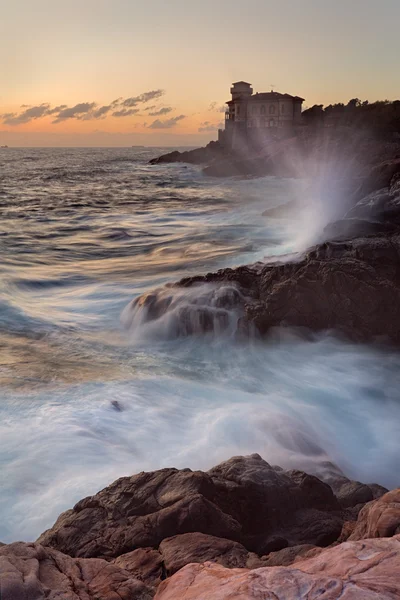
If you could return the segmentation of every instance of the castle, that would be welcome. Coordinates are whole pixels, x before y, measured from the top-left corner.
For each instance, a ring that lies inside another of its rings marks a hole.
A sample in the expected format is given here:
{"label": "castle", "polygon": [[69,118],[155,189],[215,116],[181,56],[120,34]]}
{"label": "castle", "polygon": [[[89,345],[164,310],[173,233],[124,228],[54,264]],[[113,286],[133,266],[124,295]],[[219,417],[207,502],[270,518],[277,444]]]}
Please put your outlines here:
{"label": "castle", "polygon": [[245,146],[262,144],[267,138],[283,136],[301,122],[301,117],[303,98],[273,91],[265,93],[259,93],[253,94],[253,89],[249,83],[241,81],[232,84],[231,91],[232,99],[226,103],[228,108],[225,114],[225,130],[219,130],[219,142],[225,147],[231,149],[239,149]]}

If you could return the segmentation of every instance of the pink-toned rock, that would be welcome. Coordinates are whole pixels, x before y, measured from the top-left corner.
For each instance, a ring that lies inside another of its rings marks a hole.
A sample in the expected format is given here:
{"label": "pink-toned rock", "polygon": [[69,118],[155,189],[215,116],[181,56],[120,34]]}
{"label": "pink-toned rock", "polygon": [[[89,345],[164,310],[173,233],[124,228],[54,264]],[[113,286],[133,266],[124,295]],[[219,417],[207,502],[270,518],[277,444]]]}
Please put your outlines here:
{"label": "pink-toned rock", "polygon": [[163,578],[164,567],[163,558],[158,550],[150,548],[140,548],[129,553],[121,555],[112,563],[127,571],[137,579],[144,582],[148,585],[154,587],[158,586]]}
{"label": "pink-toned rock", "polygon": [[228,569],[212,563],[187,565],[172,577],[159,585],[155,600],[311,600],[398,600],[400,596],[400,535],[392,538],[367,540],[358,542],[349,542],[323,551],[316,557],[302,561],[291,567],[265,567],[250,571],[246,569]]}
{"label": "pink-toned rock", "polygon": [[356,526],[349,539],[352,540],[359,540],[369,538],[376,538],[389,537],[400,533],[400,487],[384,495],[378,500],[369,503],[363,507],[359,514]]}
{"label": "pink-toned rock", "polygon": [[214,562],[228,568],[256,568],[264,565],[263,561],[255,554],[248,551],[244,546],[237,542],[196,532],[180,535],[165,539],[160,545],[159,551],[161,553],[167,575],[171,575],[189,563],[202,563],[208,561]]}
{"label": "pink-toned rock", "polygon": [[151,600],[153,593],[149,588],[135,578],[128,572],[101,559],[74,559],[50,548],[45,548],[38,544],[28,544],[20,542],[0,547],[0,600],[127,600]]}

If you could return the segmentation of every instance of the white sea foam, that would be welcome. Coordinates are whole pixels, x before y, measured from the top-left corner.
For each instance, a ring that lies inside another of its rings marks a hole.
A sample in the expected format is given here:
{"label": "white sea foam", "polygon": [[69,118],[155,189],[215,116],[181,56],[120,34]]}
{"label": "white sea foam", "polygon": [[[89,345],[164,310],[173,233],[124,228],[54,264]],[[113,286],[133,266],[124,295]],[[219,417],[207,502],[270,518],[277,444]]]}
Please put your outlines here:
{"label": "white sea foam", "polygon": [[[219,292],[213,287],[173,292],[169,313],[155,319],[128,303],[131,299],[184,276],[252,262],[306,248],[324,225],[309,202],[310,212],[291,212],[274,219],[262,216],[263,210],[307,196],[301,182],[283,182],[275,178],[241,181],[208,180],[195,169],[172,165],[150,169],[141,158],[136,164],[131,150],[10,150],[11,162],[1,171],[12,200],[5,202],[0,241],[2,260],[0,267],[1,416],[0,425],[0,541],[32,540],[55,521],[60,512],[123,475],[165,466],[207,468],[233,455],[259,452],[268,462],[319,472],[328,459],[336,463],[348,476],[389,486],[399,485],[398,459],[400,432],[400,355],[388,350],[347,344],[325,334],[306,340],[289,331],[279,331],[266,343],[237,344],[232,337],[240,311],[232,305],[228,312],[227,327],[213,327],[207,336],[180,337],[180,311],[191,308],[190,329],[196,334],[198,308],[212,308],[214,325],[220,326]],[[121,332],[120,315],[123,308],[125,328]],[[69,178],[58,177],[68,167]],[[316,194],[317,204],[328,197]],[[161,295],[172,294],[166,287]]]}
{"label": "white sea foam", "polygon": [[[17,539],[32,540],[55,520],[61,511],[70,507],[79,499],[98,490],[120,476],[167,466],[199,468],[206,469],[233,455],[259,452],[269,463],[320,472],[326,461],[333,461],[349,476],[364,481],[375,481],[388,486],[399,485],[398,444],[400,432],[400,406],[398,396],[400,357],[387,351],[350,345],[325,336],[307,342],[285,331],[265,345],[254,344],[242,346],[227,341],[193,338],[162,345],[156,350],[143,347],[137,352],[153,353],[152,367],[129,381],[79,385],[25,398],[22,412],[22,397],[8,398],[9,410],[0,425],[3,453],[0,540],[9,541]],[[117,401],[120,410],[115,410],[111,401]]]}

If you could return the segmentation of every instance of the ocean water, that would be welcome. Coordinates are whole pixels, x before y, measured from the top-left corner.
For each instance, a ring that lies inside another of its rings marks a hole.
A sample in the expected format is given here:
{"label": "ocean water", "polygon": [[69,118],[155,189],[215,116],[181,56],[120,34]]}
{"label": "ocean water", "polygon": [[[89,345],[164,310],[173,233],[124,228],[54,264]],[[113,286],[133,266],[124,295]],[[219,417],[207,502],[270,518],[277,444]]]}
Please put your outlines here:
{"label": "ocean water", "polygon": [[[148,166],[149,159],[162,153],[163,149],[0,149],[0,400],[0,541],[33,540],[64,510],[123,475],[168,466],[206,469],[235,454],[258,452],[272,464],[318,472],[328,460],[334,462],[350,477],[394,487],[400,484],[398,461],[400,433],[400,355],[388,348],[350,344],[328,333],[304,337],[293,331],[276,330],[267,341],[238,342],[231,332],[185,337],[170,336],[162,320],[150,331],[126,317],[130,302],[141,294],[186,276],[302,251],[320,235],[326,214],[323,190],[314,198],[310,186],[298,181],[271,178],[240,180],[208,180],[197,167],[180,165]],[[284,210],[278,219],[262,215],[266,209],[300,199],[302,208],[296,213]]]}

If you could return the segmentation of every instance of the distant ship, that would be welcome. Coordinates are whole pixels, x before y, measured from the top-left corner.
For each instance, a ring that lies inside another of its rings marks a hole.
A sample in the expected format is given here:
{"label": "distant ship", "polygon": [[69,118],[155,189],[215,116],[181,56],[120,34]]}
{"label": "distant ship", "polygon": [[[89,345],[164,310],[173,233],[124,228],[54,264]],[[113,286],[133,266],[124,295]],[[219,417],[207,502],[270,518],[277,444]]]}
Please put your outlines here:
{"label": "distant ship", "polygon": [[8,146],[7,145],[4,145],[0,146],[0,148],[8,148]]}

